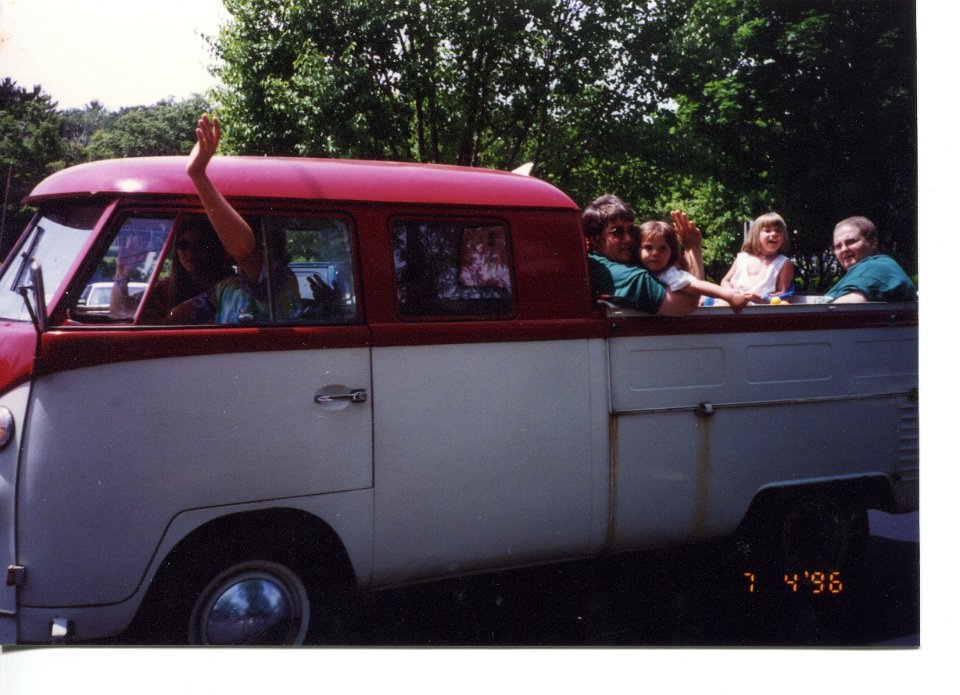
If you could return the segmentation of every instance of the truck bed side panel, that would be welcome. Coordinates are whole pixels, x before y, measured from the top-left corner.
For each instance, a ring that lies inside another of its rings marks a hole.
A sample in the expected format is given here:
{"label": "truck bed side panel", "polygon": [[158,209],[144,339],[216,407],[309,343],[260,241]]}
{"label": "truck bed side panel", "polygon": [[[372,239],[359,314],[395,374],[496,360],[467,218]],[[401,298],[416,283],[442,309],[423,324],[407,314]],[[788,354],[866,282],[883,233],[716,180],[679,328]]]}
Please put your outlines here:
{"label": "truck bed side panel", "polygon": [[909,393],[917,387],[917,336],[915,326],[872,329],[721,334],[690,336],[635,336],[610,339],[612,412],[615,419],[615,548],[640,547],[728,533],[736,527],[757,491],[766,486],[856,475],[916,476],[909,459],[901,461],[900,453],[912,435],[901,426],[915,410]]}

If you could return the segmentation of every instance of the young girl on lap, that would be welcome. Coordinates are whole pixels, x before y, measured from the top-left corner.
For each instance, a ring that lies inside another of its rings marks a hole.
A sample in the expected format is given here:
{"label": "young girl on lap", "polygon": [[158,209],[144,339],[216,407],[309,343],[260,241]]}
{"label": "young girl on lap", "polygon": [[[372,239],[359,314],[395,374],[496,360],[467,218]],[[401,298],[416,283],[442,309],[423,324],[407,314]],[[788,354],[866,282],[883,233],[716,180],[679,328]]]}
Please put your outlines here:
{"label": "young girl on lap", "polygon": [[640,264],[648,270],[656,275],[658,279],[672,291],[692,295],[701,295],[724,300],[737,313],[749,303],[749,297],[742,293],[699,279],[683,268],[684,263],[677,234],[672,225],[659,221],[647,221],[639,227],[638,251]]}
{"label": "young girl on lap", "polygon": [[780,215],[774,212],[769,212],[757,218],[752,224],[741,249],[729,271],[721,282],[721,286],[746,294],[753,303],[768,303],[787,294],[793,282],[794,270],[792,261],[783,254],[790,249],[786,223]]}

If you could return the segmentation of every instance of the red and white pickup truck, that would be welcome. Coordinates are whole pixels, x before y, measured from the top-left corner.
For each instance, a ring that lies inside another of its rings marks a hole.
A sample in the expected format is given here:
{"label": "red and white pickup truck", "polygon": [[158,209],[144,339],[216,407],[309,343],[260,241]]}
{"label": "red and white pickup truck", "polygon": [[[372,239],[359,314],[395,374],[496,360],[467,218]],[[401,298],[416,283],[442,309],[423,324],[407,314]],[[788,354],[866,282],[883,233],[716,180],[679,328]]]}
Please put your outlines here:
{"label": "red and white pickup truck", "polygon": [[[246,314],[230,325],[164,325],[146,309],[170,273],[176,233],[186,219],[204,213],[180,158],[127,159],[75,166],[45,179],[25,201],[40,210],[0,269],[0,508],[0,643],[79,641],[122,633],[145,610],[170,622],[163,628],[186,643],[298,643],[328,630],[329,603],[346,599],[344,590],[370,591],[412,582],[716,538],[752,528],[790,562],[820,562],[824,572],[866,533],[865,509],[908,512],[918,508],[918,313],[916,304],[756,306],[736,315],[726,308],[701,308],[685,318],[659,318],[599,304],[591,296],[579,206],[545,181],[510,173],[441,166],[347,161],[218,157],[209,166],[211,180],[266,240],[264,250],[299,281],[301,307],[257,320]],[[114,281],[119,263],[134,265],[138,291],[126,305],[92,310],[81,301],[87,286]],[[336,289],[333,311],[312,297],[310,276]]]}

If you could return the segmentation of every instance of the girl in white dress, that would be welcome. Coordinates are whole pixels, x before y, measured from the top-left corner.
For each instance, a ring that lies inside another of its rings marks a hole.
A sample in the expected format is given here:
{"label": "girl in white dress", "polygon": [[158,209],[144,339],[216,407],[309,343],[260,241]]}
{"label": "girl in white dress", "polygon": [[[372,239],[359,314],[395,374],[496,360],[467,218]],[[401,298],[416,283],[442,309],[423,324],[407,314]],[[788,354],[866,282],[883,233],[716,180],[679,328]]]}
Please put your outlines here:
{"label": "girl in white dress", "polygon": [[789,250],[789,237],[784,219],[775,212],[769,212],[754,220],[739,253],[730,269],[721,282],[721,286],[746,294],[753,303],[779,303],[784,296],[788,294],[793,283],[794,273],[793,263],[784,253]]}

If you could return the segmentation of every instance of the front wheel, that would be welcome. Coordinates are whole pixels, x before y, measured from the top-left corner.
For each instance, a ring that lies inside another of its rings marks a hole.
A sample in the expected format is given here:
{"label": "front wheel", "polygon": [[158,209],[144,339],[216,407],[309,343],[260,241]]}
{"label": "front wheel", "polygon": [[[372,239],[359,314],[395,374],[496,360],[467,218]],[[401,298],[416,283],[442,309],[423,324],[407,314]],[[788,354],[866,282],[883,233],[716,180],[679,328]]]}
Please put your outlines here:
{"label": "front wheel", "polygon": [[303,643],[310,623],[311,605],[309,593],[298,574],[284,564],[267,561],[248,561],[229,566],[210,580],[199,593],[190,613],[188,631],[188,642],[194,644],[235,645],[294,645]]}

